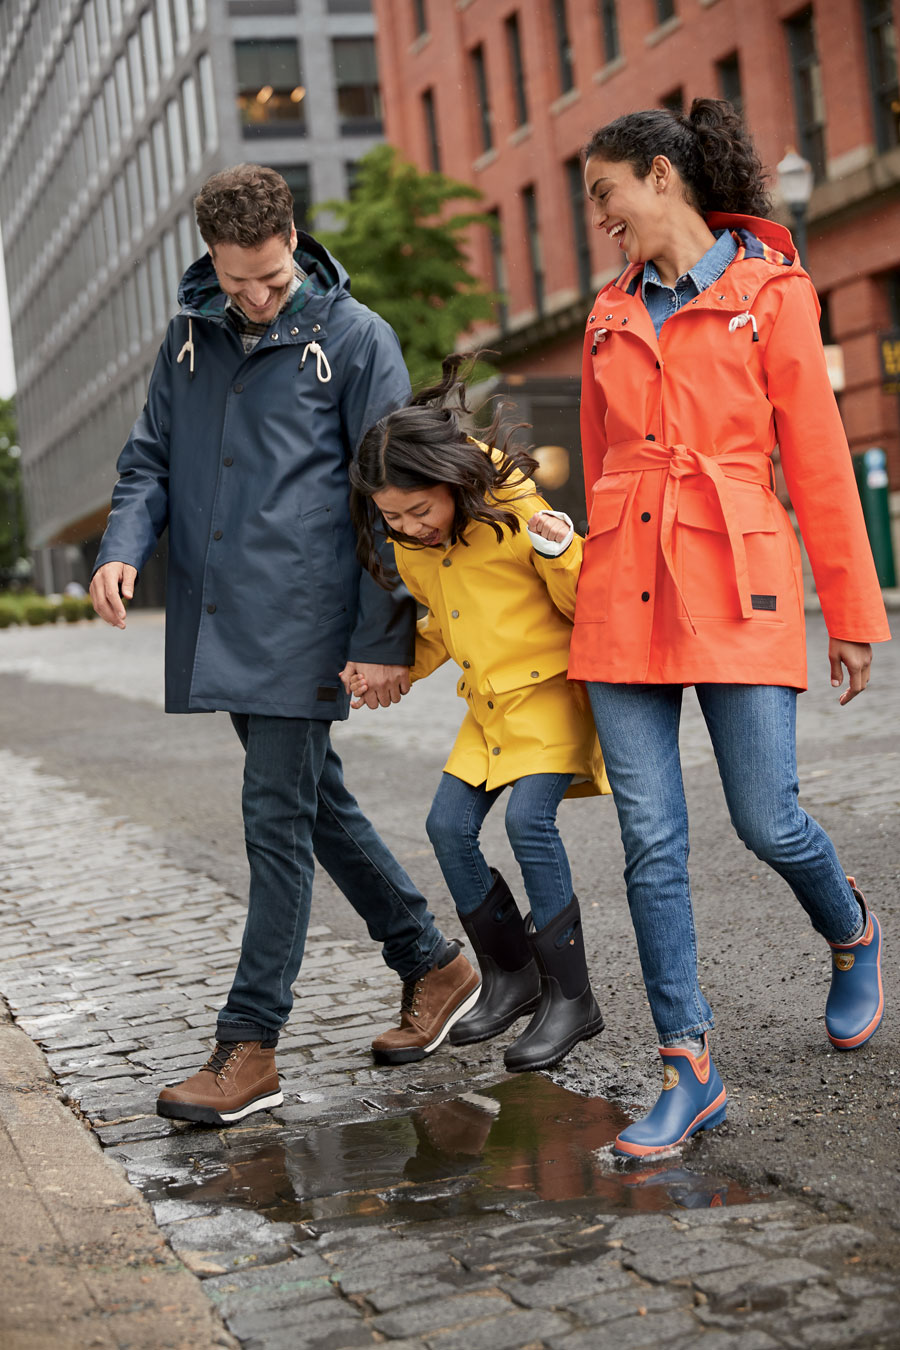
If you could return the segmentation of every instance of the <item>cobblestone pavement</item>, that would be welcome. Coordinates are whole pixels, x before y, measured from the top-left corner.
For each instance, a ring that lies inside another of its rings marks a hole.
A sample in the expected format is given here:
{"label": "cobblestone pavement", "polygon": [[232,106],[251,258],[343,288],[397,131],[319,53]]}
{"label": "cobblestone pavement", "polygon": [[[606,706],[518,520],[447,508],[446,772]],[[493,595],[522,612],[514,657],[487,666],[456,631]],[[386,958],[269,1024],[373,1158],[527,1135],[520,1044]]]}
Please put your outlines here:
{"label": "cobblestone pavement", "polygon": [[[88,1116],[102,1142],[152,1202],[158,1223],[183,1262],[199,1276],[232,1333],[253,1350],[332,1350],[379,1343],[442,1350],[512,1347],[743,1350],[897,1347],[900,1291],[883,1238],[843,1205],[776,1194],[751,1195],[726,1177],[706,1175],[699,1149],[639,1171],[618,1170],[607,1147],[625,1117],[621,1105],[581,1097],[564,1086],[579,1074],[578,1051],[562,1074],[504,1078],[496,1045],[442,1050],[430,1061],[398,1070],[374,1069],[367,1052],[373,1030],[394,1020],[398,990],[373,948],[314,924],[292,1019],[278,1053],[287,1097],[283,1108],[227,1132],[175,1125],[152,1114],[158,1087],[196,1068],[207,1050],[209,1027],[232,973],[244,906],[217,882],[175,864],[150,834],[22,755],[0,750],[0,988],[20,1025],[42,1046],[73,1107]],[[593,1072],[625,1085],[625,1102],[641,1094],[606,1048],[591,1048]]]}

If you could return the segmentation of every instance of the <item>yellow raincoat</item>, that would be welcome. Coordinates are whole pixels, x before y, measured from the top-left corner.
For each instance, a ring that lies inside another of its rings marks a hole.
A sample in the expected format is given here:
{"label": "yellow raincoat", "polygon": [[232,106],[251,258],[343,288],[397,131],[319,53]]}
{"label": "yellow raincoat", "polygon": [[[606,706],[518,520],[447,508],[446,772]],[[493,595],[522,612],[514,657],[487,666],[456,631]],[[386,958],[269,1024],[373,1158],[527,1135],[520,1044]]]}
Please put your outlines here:
{"label": "yellow raincoat", "polygon": [[522,526],[516,535],[504,528],[502,542],[488,524],[474,522],[465,530],[466,543],[428,548],[394,542],[396,564],[404,584],[429,613],[419,622],[411,680],[422,679],[451,658],[462,669],[456,692],[466,703],[466,714],[444,770],[470,784],[492,790],[534,773],[571,773],[576,776],[567,797],[610,792],[585,690],[567,679],[576,586],[581,565],[583,540],[577,535],[559,558],[542,557],[533,549],[525,527],[532,514],[548,507],[527,479],[516,488],[502,490],[497,496],[518,515]]}

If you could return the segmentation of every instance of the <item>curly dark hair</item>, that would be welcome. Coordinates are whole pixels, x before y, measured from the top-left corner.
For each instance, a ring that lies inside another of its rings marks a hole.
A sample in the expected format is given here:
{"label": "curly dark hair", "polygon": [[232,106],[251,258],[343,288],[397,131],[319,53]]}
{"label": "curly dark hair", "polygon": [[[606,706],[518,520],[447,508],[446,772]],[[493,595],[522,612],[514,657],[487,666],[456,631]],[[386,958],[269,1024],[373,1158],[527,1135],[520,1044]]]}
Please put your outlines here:
{"label": "curly dark hair", "polygon": [[595,156],[614,162],[629,162],[637,178],[647,178],[654,158],[661,154],[671,161],[683,181],[687,199],[701,214],[717,211],[756,216],[768,216],[772,204],[766,188],[766,175],[754,145],[738,113],[728,101],[705,98],[695,99],[687,116],[663,108],[625,114],[596,131],[583,149],[585,160]]}
{"label": "curly dark hair", "polygon": [[[389,486],[408,492],[443,484],[451,490],[456,506],[451,539],[467,545],[464,534],[471,521],[489,524],[501,541],[504,527],[514,534],[520,529],[520,518],[503,504],[532,493],[532,486],[521,481],[532,476],[538,463],[523,450],[510,446],[510,436],[518,427],[505,427],[504,408],[497,405],[491,423],[478,437],[489,447],[497,446],[500,455],[488,453],[461,427],[460,416],[471,412],[465,399],[466,386],[459,367],[478,358],[456,353],[443,360],[441,381],[415,395],[408,405],[386,415],[364,435],[356,460],[349,466],[351,515],[357,534],[357,553],[360,563],[384,589],[394,589],[398,579],[387,570],[379,553],[378,538],[381,534],[411,546],[418,542],[389,528],[372,500],[373,494]],[[501,445],[496,443],[505,429]]]}
{"label": "curly dark hair", "polygon": [[281,236],[288,244],[293,226],[294,203],[285,178],[272,168],[245,163],[224,170],[211,176],[201,189],[194,202],[198,227],[201,236],[211,251],[218,243],[234,244],[246,248],[258,248],[274,236]]}

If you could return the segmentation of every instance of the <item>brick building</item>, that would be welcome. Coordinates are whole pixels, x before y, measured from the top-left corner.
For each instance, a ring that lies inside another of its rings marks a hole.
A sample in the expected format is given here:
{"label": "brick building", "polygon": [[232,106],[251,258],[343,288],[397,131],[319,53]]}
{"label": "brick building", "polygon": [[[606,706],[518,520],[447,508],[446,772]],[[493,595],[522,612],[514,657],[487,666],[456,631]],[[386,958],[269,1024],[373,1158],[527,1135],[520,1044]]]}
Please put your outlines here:
{"label": "brick building", "polygon": [[839,397],[852,450],[881,444],[887,452],[895,515],[900,504],[900,384],[886,390],[879,339],[900,328],[900,120],[896,44],[899,5],[888,0],[756,0],[450,0],[374,0],[386,136],[414,162],[478,185],[499,225],[496,235],[482,229],[472,243],[475,268],[486,282],[506,295],[494,328],[478,335],[499,351],[503,374],[534,424],[534,438],[577,446],[577,386],[584,318],[598,286],[621,269],[621,254],[591,227],[582,187],[579,150],[592,129],[627,111],[658,104],[685,109],[696,96],[727,97],[742,109],[765,163],[774,166],[793,145],[814,165],[815,185],[808,215],[807,264],[822,298],[824,339],[841,347],[844,382]]}

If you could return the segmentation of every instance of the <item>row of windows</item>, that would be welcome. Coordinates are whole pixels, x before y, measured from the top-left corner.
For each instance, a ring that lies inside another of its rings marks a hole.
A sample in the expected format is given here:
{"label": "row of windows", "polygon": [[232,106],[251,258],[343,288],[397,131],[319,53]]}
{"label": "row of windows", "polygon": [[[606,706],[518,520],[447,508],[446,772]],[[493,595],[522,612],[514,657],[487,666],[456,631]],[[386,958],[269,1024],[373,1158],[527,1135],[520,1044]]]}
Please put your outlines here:
{"label": "row of windows", "polygon": [[[305,134],[306,89],[303,82],[299,41],[293,38],[241,40],[234,43],[238,106],[244,137]],[[374,39],[364,36],[333,38],[331,44],[337,111],[342,135],[381,134],[382,112]]]}
{"label": "row of windows", "polygon": [[[64,288],[65,277],[90,276],[105,266],[113,266],[135,246],[186,183],[187,176],[196,173],[204,156],[216,147],[217,136],[211,63],[205,53],[136,144],[105,192],[92,219],[103,214],[106,250],[97,253],[97,264],[84,271],[70,266],[60,269]],[[59,170],[50,178],[32,223],[39,225],[20,233],[7,253],[12,312],[17,317],[26,307],[31,293],[40,286],[64,249],[68,253],[92,229],[89,219],[74,242],[71,238],[86,198],[72,199],[71,184],[90,184],[115,157],[116,150],[100,140],[94,116],[88,115],[71,140]],[[98,96],[92,110],[103,116],[104,101]]]}

